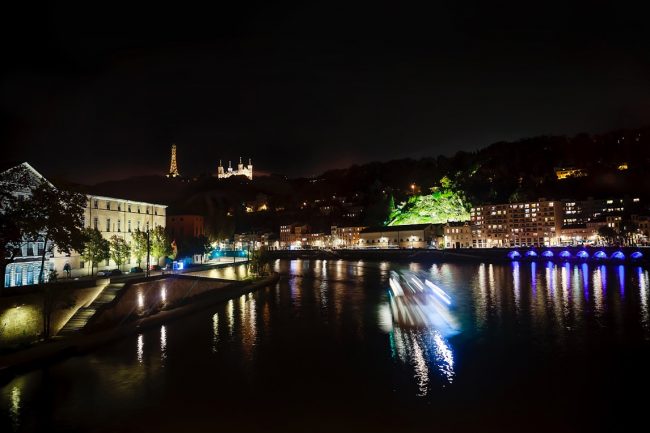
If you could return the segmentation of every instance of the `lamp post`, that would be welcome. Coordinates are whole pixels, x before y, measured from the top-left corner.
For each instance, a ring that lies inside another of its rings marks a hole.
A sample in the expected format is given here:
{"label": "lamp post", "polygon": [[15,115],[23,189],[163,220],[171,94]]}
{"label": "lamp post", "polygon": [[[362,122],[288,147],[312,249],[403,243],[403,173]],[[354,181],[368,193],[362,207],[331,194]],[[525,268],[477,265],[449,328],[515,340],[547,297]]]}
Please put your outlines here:
{"label": "lamp post", "polygon": [[150,277],[150,230],[147,226],[147,251],[146,270],[146,277]]}

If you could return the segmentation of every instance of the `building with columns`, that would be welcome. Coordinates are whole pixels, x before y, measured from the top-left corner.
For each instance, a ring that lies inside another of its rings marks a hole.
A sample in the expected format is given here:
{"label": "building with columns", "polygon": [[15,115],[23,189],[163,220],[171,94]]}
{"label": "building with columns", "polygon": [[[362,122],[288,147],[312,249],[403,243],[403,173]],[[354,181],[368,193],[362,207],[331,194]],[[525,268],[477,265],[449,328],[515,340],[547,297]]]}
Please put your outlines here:
{"label": "building with columns", "polygon": [[[145,230],[166,225],[166,205],[158,204],[87,194],[87,202],[83,218],[83,228],[97,228],[105,239],[109,239],[113,236],[122,237],[129,244],[132,239],[132,234],[136,229]],[[41,242],[24,242],[21,246],[19,255],[5,270],[4,287],[28,285],[37,283],[41,267],[41,256],[46,246]],[[47,256],[44,266],[45,282],[50,271],[55,269],[60,277],[65,275],[64,266],[69,263],[74,277],[90,274],[90,270],[82,258],[80,252],[73,252],[69,254],[62,253],[54,247],[53,252]],[[27,178],[20,186],[16,185],[14,194],[25,197],[31,195],[31,189],[35,187],[41,182],[50,182],[31,166],[26,162],[8,169],[3,174],[11,170],[20,169],[26,173]],[[117,267],[114,262],[108,260],[95,266],[98,270]],[[136,265],[134,257],[127,263],[123,264],[125,268]]]}

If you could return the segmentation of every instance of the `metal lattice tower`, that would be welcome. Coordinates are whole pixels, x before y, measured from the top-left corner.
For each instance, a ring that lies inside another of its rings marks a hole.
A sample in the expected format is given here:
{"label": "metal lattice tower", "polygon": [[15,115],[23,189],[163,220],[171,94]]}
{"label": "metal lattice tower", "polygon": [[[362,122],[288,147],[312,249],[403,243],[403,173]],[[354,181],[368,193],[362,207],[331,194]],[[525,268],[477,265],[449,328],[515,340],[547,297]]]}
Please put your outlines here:
{"label": "metal lattice tower", "polygon": [[172,143],[171,150],[171,159],[169,172],[166,177],[176,177],[180,176],[180,174],[177,167],[176,150],[176,145]]}

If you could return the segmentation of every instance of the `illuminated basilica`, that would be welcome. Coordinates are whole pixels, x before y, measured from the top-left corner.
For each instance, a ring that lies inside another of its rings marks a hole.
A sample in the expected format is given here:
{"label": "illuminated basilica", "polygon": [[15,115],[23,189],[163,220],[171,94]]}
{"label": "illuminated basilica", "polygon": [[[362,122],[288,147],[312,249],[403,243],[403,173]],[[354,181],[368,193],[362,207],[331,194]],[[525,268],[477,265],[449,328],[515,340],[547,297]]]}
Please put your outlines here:
{"label": "illuminated basilica", "polygon": [[219,164],[217,171],[217,177],[220,179],[227,178],[233,176],[245,176],[252,181],[253,175],[253,168],[252,163],[250,158],[247,166],[242,163],[242,159],[240,156],[239,163],[235,171],[232,167],[231,161],[229,161],[227,170],[226,168],[225,170],[220,159]]}

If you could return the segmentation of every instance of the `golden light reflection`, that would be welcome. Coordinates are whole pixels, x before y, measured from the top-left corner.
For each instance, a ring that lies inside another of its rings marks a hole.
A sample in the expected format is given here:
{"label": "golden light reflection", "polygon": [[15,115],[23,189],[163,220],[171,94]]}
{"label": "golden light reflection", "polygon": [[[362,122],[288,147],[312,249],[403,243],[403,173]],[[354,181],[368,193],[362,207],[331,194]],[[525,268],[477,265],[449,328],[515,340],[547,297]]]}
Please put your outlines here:
{"label": "golden light reflection", "polygon": [[213,323],[213,327],[212,352],[216,353],[218,349],[219,337],[219,318],[218,313],[215,313],[212,319]]}
{"label": "golden light reflection", "polygon": [[226,312],[228,323],[229,336],[232,338],[234,330],[234,300],[232,299],[228,301],[226,308]]}
{"label": "golden light reflection", "polygon": [[21,403],[21,389],[18,384],[14,384],[11,389],[9,413],[14,431],[18,431],[20,425]]}
{"label": "golden light reflection", "polygon": [[270,306],[268,302],[265,302],[262,316],[264,325],[264,329],[268,331],[270,328]]}
{"label": "golden light reflection", "polygon": [[160,342],[161,360],[161,364],[164,368],[165,361],[167,357],[167,333],[166,328],[163,324],[160,329]]}
{"label": "golden light reflection", "polygon": [[475,302],[476,314],[475,312],[476,320],[476,326],[481,329],[485,324],[487,316],[487,296],[486,273],[486,267],[484,263],[481,263],[479,266],[477,276],[478,287],[479,291],[474,291],[475,295]]}

